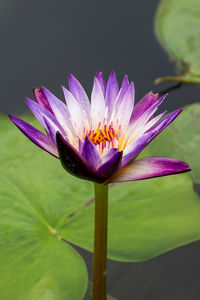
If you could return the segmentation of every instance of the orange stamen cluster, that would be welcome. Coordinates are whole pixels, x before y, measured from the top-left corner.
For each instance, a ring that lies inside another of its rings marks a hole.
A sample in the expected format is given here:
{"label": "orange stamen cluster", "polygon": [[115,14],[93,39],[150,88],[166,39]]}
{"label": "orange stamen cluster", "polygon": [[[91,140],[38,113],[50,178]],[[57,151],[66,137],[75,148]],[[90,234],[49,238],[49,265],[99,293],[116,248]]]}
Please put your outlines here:
{"label": "orange stamen cluster", "polygon": [[110,142],[113,148],[114,146],[114,142],[116,138],[118,141],[118,135],[115,131],[111,123],[111,125],[110,125],[104,125],[102,129],[98,128],[95,132],[95,130],[90,130],[87,135],[91,142],[95,145],[101,145],[102,149],[102,150],[107,147],[108,142],[110,145]]}

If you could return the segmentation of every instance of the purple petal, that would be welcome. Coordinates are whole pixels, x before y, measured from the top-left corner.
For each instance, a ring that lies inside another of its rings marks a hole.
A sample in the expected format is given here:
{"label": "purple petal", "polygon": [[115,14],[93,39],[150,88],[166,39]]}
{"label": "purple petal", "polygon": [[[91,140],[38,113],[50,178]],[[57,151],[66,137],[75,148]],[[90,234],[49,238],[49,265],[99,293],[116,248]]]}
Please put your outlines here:
{"label": "purple petal", "polygon": [[102,159],[102,164],[103,164],[110,160],[115,154],[119,152],[119,149],[117,148],[112,148],[108,150],[104,152],[104,153],[101,159]]}
{"label": "purple petal", "polygon": [[169,125],[183,110],[184,109],[178,109],[176,110],[167,116],[163,119],[148,130],[147,132],[157,133],[156,136],[159,133]]}
{"label": "purple petal", "polygon": [[72,93],[79,103],[83,111],[85,111],[88,118],[89,120],[90,114],[90,103],[87,95],[81,84],[79,82],[72,74],[69,74],[69,88],[71,93]]}
{"label": "purple petal", "polygon": [[145,125],[147,122],[151,120],[153,115],[164,100],[166,98],[167,94],[166,94],[161,97],[161,98],[145,111],[137,121],[133,123],[134,128],[140,127]]}
{"label": "purple petal", "polygon": [[78,150],[79,148],[79,153],[81,153],[83,148],[83,143],[81,139],[79,139],[79,146]]}
{"label": "purple petal", "polygon": [[154,138],[172,122],[177,116],[181,113],[182,109],[179,109],[173,112],[155,125],[150,129],[142,136],[133,142],[132,143],[130,146],[125,149],[124,154],[122,161],[122,168],[127,165],[130,161],[136,158],[139,154]]}
{"label": "purple petal", "polygon": [[62,128],[52,113],[44,107],[40,105],[34,101],[30,99],[26,98],[25,99],[25,100],[27,104],[35,116],[45,129],[48,129],[46,125],[46,122],[44,121],[44,117],[54,123],[56,127],[58,127],[60,131],[64,133]]}
{"label": "purple petal", "polygon": [[157,102],[158,98],[158,94],[153,94],[153,92],[150,92],[146,94],[135,106],[130,120],[130,124],[134,123],[135,122],[141,117],[144,112],[156,102]]}
{"label": "purple petal", "polygon": [[105,179],[105,181],[110,177],[116,172],[120,169],[121,161],[123,153],[124,152],[120,151],[117,149],[119,151],[115,151],[114,155],[102,165],[101,166],[98,170],[98,173],[99,175],[104,177]]}
{"label": "purple petal", "polygon": [[58,122],[62,128],[69,128],[71,132],[73,132],[74,135],[74,129],[72,125],[70,119],[70,115],[67,106],[60,100],[48,90],[44,87],[42,87],[42,90],[47,98],[55,116]]}
{"label": "purple petal", "polygon": [[60,131],[60,128],[53,123],[50,119],[44,117],[45,126],[47,129],[47,131],[53,140],[56,145],[56,136],[57,132],[60,132],[62,135],[62,131]]}
{"label": "purple petal", "polygon": [[103,92],[100,85],[98,80],[95,77],[94,79],[94,83],[91,96],[91,118],[94,129],[100,123],[98,122],[102,122],[105,116],[105,102]]}
{"label": "purple petal", "polygon": [[135,92],[133,83],[132,81],[126,93],[117,113],[117,116],[122,127],[126,129],[129,123],[131,115],[133,110],[134,104]]}
{"label": "purple petal", "polygon": [[142,132],[146,132],[154,126],[163,116],[164,115],[168,112],[167,111],[166,109],[165,111],[153,118],[149,121],[147,123],[144,128],[144,131]]}
{"label": "purple petal", "polygon": [[122,159],[122,168],[126,166],[130,161],[136,158],[139,154],[152,140],[155,136],[154,133],[146,133],[134,141],[133,140],[132,144],[125,149],[123,158]]}
{"label": "purple petal", "polygon": [[93,143],[89,140],[87,136],[86,137],[84,141],[81,154],[83,157],[88,163],[92,168],[97,169],[101,163],[101,158],[98,151],[97,150]]}
{"label": "purple petal", "polygon": [[50,105],[47,98],[41,88],[34,88],[34,92],[35,98],[38,104],[43,107],[51,113],[54,114]]}
{"label": "purple petal", "polygon": [[58,155],[56,146],[51,138],[45,135],[41,132],[26,122],[14,116],[9,115],[9,117],[14,124],[18,127],[20,131],[26,135],[31,141],[41,148],[57,158],[58,158]]}
{"label": "purple petal", "polygon": [[101,183],[103,180],[97,173],[87,162],[80,154],[71,144],[67,142],[61,134],[57,133],[57,146],[59,154],[59,157],[61,161],[63,168],[71,174],[80,178],[97,182]]}
{"label": "purple petal", "polygon": [[112,112],[113,106],[118,94],[119,90],[118,83],[117,81],[115,72],[111,72],[110,76],[109,77],[106,89],[105,99],[106,105],[108,108],[108,113],[111,114]]}
{"label": "purple petal", "polygon": [[73,122],[74,126],[75,129],[78,129],[78,132],[82,132],[81,131],[84,126],[85,122],[85,116],[84,116],[82,108],[81,109],[80,104],[73,95],[73,94],[68,91],[65,87],[61,87],[63,88],[64,95],[66,100],[68,110],[70,114],[72,122]]}
{"label": "purple petal", "polygon": [[103,92],[103,93],[105,97],[106,89],[106,83],[104,79],[103,74],[101,71],[98,71],[96,74],[96,79],[98,80]]}
{"label": "purple petal", "polygon": [[120,170],[116,176],[114,176],[110,182],[124,182],[128,181],[145,179],[150,178],[169,175],[174,174],[186,172],[191,170],[190,167],[187,163],[170,158],[160,157],[147,157],[149,158],[140,159],[132,162],[124,168]]}
{"label": "purple petal", "polygon": [[114,103],[115,111],[117,112],[122,102],[127,91],[129,87],[129,84],[128,77],[129,76],[125,75],[123,80],[122,85],[118,94],[116,101],[115,105]]}

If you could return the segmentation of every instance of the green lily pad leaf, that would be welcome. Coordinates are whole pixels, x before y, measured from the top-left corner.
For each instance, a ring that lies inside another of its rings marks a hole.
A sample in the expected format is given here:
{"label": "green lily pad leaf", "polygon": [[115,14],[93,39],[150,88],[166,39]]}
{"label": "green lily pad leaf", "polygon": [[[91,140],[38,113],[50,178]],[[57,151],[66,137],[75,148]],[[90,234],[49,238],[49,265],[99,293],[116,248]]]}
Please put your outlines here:
{"label": "green lily pad leaf", "polygon": [[157,38],[167,51],[170,57],[174,59],[179,63],[177,65],[180,71],[180,76],[169,76],[157,79],[156,83],[158,83],[167,80],[177,81],[185,83],[195,83],[200,84],[200,17],[199,19],[200,12],[200,2],[197,0],[162,0],[159,4],[155,17],[155,30]]}
{"label": "green lily pad leaf", "polygon": [[[75,188],[75,183],[70,177],[70,187],[68,187],[68,178],[60,167],[58,162],[47,155],[35,147],[27,140],[23,136],[7,119],[0,117],[0,136],[1,140],[0,155],[0,266],[0,288],[1,294],[0,298],[4,300],[23,300],[27,299],[32,300],[78,300],[83,299],[87,288],[88,280],[86,267],[84,261],[76,251],[69,245],[62,241],[56,228],[62,217],[66,212],[71,210],[69,202],[74,202],[73,191]],[[63,193],[68,189],[68,194]],[[50,161],[49,168],[46,167]],[[83,185],[80,189],[84,189]]]}
{"label": "green lily pad leaf", "polygon": [[[92,284],[89,280],[88,288],[85,296],[83,300],[92,300]],[[107,300],[116,300],[118,299],[111,297],[113,296],[107,295]]]}
{"label": "green lily pad leaf", "polygon": [[200,184],[200,161],[199,157],[200,141],[200,103],[194,103],[194,104],[186,106],[180,116],[167,128],[163,132],[143,151],[142,156],[166,156],[174,158],[185,161],[190,164],[192,169],[190,173],[194,179],[195,183]]}
{"label": "green lily pad leaf", "polygon": [[[109,219],[108,252],[108,257],[115,260],[124,261],[141,261],[146,260],[180,246],[200,239],[200,199],[193,189],[193,183],[191,177],[187,174],[181,174],[135,182],[123,183],[111,187],[109,201]],[[93,215],[94,205],[86,206],[84,208],[67,219],[66,223],[60,231],[61,235],[67,240],[90,251],[93,251]]]}

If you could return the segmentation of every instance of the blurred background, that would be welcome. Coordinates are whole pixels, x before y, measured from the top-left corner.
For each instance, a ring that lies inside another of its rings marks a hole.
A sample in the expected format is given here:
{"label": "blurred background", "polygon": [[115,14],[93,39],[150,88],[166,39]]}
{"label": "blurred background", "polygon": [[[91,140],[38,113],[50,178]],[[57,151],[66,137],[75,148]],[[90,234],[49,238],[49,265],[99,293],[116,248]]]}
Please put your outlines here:
{"label": "blurred background", "polygon": [[[136,85],[136,102],[149,90],[160,91],[171,85],[166,83],[160,86],[154,86],[153,81],[157,77],[174,73],[174,65],[155,38],[153,30],[153,20],[158,0],[147,1],[143,0],[120,0],[86,0],[60,1],[46,0],[41,1],[9,0],[0,0],[0,24],[1,42],[0,71],[1,87],[0,112],[5,114],[9,113],[19,115],[29,111],[24,101],[25,96],[32,98],[32,87],[44,85],[62,99],[61,84],[67,86],[67,76],[70,71],[80,80],[90,96],[94,74],[98,70],[102,70],[107,78],[110,71],[116,71],[120,83],[125,73]],[[120,300],[177,300],[181,299],[192,300],[200,300],[200,243],[198,242],[180,248],[143,263],[120,263],[109,261],[108,266],[108,288],[110,294]],[[197,87],[187,85],[170,92],[166,102],[162,106],[162,112],[165,108],[169,111],[200,100],[200,91]],[[91,274],[92,255],[79,249],[88,264],[88,269]]]}

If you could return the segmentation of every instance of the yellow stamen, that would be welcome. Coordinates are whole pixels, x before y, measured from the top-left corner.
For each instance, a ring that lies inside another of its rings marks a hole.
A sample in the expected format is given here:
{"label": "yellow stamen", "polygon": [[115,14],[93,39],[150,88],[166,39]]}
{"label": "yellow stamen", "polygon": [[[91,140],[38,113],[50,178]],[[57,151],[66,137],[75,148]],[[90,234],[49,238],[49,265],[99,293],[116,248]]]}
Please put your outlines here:
{"label": "yellow stamen", "polygon": [[115,131],[113,127],[110,125],[111,126],[104,125],[102,129],[98,128],[97,129],[96,131],[92,130],[87,133],[87,135],[90,140],[94,145],[98,145],[102,144],[103,150],[106,146],[106,143],[107,141],[112,143],[112,145],[114,144],[114,140],[117,139],[118,141],[118,136]]}

